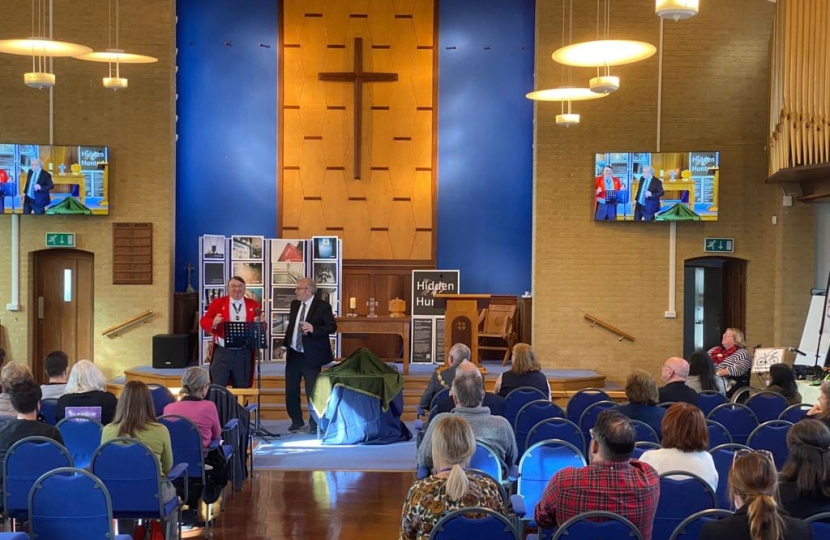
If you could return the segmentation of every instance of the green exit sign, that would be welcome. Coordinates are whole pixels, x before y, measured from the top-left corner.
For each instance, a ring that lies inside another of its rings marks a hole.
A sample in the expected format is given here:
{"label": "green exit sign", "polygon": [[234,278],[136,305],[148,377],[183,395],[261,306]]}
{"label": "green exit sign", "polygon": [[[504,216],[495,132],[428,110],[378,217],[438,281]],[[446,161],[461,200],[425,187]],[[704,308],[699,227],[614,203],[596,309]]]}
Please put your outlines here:
{"label": "green exit sign", "polygon": [[714,253],[730,253],[734,252],[734,238],[705,238],[704,247],[705,252]]}
{"label": "green exit sign", "polygon": [[66,233],[48,232],[46,235],[46,247],[75,247],[75,233]]}

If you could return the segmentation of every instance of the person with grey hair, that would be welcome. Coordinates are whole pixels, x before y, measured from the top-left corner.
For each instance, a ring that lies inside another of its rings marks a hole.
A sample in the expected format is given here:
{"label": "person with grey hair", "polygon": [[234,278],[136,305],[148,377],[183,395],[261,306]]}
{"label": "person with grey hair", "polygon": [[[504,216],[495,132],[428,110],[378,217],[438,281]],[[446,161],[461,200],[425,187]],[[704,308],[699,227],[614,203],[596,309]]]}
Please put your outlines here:
{"label": "person with grey hair", "polygon": [[661,379],[667,384],[659,389],[659,399],[660,403],[673,402],[684,402],[696,406],[698,393],[692,388],[686,384],[686,380],[689,374],[689,364],[685,359],[678,357],[670,357],[664,364],[661,369]]}
{"label": "person with grey hair", "polygon": [[[490,413],[495,416],[505,417],[505,399],[501,396],[497,394],[485,391],[482,406],[490,409]],[[452,395],[448,395],[447,397],[439,401],[434,410],[429,415],[433,417],[441,413],[451,412],[456,406],[455,400]],[[456,370],[456,376],[461,373],[467,371],[475,371],[480,373],[478,366],[469,361],[463,361],[458,366]]]}
{"label": "person with grey hair", "polygon": [[10,392],[12,385],[25,380],[34,381],[33,375],[29,367],[25,364],[17,362],[11,362],[3,366],[0,372],[0,382],[3,388],[3,392],[0,396],[0,416],[16,416],[16,412],[12,404]]}
{"label": "person with grey hair", "polygon": [[42,169],[42,161],[38,158],[33,158],[30,163],[30,168],[27,174],[27,180],[23,191],[24,195],[23,214],[45,214],[45,210],[51,202],[50,192],[54,186],[53,185],[52,177],[50,173]]}
{"label": "person with grey hair", "polygon": [[210,385],[209,376],[207,370],[201,367],[189,367],[182,376],[181,400],[166,405],[163,412],[164,415],[177,415],[182,416],[194,422],[199,429],[204,447],[208,447],[212,440],[219,438],[221,434],[221,427],[216,406],[213,402],[204,400]]}
{"label": "person with grey hair", "polygon": [[655,216],[660,210],[661,205],[660,198],[664,193],[663,184],[661,180],[654,176],[654,168],[649,165],[643,166],[643,171],[634,200],[635,205],[634,214],[634,221],[651,221],[655,220]]}
{"label": "person with grey hair", "polygon": [[57,400],[56,422],[65,418],[67,409],[77,409],[85,415],[94,417],[100,420],[102,424],[106,425],[113,421],[118,401],[115,395],[107,391],[103,373],[95,364],[88,360],[80,360],[71,369],[66,388],[66,393]]}
{"label": "person with grey hair", "polygon": [[460,343],[456,343],[451,348],[444,366],[439,366],[433,373],[427,387],[421,397],[419,404],[420,408],[428,414],[432,400],[436,394],[445,389],[449,389],[456,374],[456,369],[463,361],[471,359],[471,353],[470,349],[467,345]]}
{"label": "person with grey hair", "polygon": [[458,415],[465,419],[471,426],[477,442],[481,442],[492,448],[502,461],[509,466],[515,464],[519,456],[515,436],[509,422],[503,417],[491,415],[489,408],[482,406],[485,393],[483,379],[478,369],[468,370],[462,368],[457,372],[452,384],[451,394],[456,404],[455,409],[450,413],[442,413],[436,416],[427,429],[423,440],[418,449],[418,465],[427,468],[433,468],[432,443],[433,429],[440,419],[448,415]]}

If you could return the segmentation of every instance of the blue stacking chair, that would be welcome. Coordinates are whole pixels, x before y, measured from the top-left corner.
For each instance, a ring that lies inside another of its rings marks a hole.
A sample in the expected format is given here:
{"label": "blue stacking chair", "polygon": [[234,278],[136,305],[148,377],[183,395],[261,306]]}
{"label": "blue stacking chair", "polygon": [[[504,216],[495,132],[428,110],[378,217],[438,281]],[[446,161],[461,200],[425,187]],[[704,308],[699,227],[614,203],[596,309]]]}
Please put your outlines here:
{"label": "blue stacking chair", "polygon": [[91,540],[131,540],[131,535],[114,535],[112,507],[109,494],[103,483],[89,472],[79,468],[58,468],[43,475],[35,482],[28,497],[29,515],[29,530],[35,538],[54,540],[74,540],[78,539]]}
{"label": "blue stacking chair", "polygon": [[704,415],[708,415],[713,409],[727,402],[727,400],[725,396],[716,391],[707,390],[699,393],[696,400],[696,405],[703,411]]}
{"label": "blue stacking chair", "polygon": [[83,416],[73,416],[75,417],[65,418],[58,423],[57,427],[60,431],[65,445],[72,455],[74,466],[78,468],[88,468],[92,455],[100,444],[103,425],[95,419]]}
{"label": "blue stacking chair", "polygon": [[729,474],[734,458],[734,453],[739,450],[752,450],[747,446],[733,443],[731,444],[724,444],[711,449],[709,452],[712,456],[719,477],[718,482],[718,486],[716,494],[718,503],[718,508],[728,510],[733,509],[733,505],[728,495],[728,482]]}
{"label": "blue stacking chair", "polygon": [[[591,540],[595,539],[612,540],[643,540],[642,534],[632,522],[622,516],[614,513],[601,511],[592,511],[575,516],[569,519],[558,528],[551,540]],[[605,521],[594,521],[601,518]]]}
{"label": "blue stacking chair", "polygon": [[797,404],[786,408],[778,417],[779,420],[785,420],[794,424],[806,417],[806,413],[811,409],[812,405],[808,404]]}
{"label": "blue stacking chair", "polygon": [[776,468],[780,471],[787,459],[789,452],[787,444],[787,433],[793,424],[783,420],[773,420],[762,423],[749,436],[747,442],[747,446],[754,449],[761,449],[770,451],[773,456]]}
{"label": "blue stacking chair", "polygon": [[578,448],[584,456],[587,455],[585,436],[576,424],[564,418],[550,418],[552,419],[542,420],[533,427],[528,434],[524,448],[529,448],[535,444],[544,440],[557,439],[568,442]]}
{"label": "blue stacking chair", "polygon": [[559,440],[550,440],[536,443],[525,452],[520,461],[517,488],[516,494],[511,497],[512,506],[522,524],[529,523],[531,527],[536,527],[533,512],[551,478],[560,470],[569,467],[582,467],[586,466],[586,461],[579,449],[569,443]]}
{"label": "blue stacking chair", "polygon": [[513,427],[520,456],[526,448],[526,439],[531,429],[542,420],[554,418],[564,418],[566,413],[557,405],[546,399],[538,399],[530,402],[524,405],[518,412]]}
{"label": "blue stacking chair", "polygon": [[148,387],[151,393],[156,416],[158,417],[164,414],[163,412],[166,405],[170,404],[177,401],[168,388],[157,384],[147,384]]}
{"label": "blue stacking chair", "polygon": [[505,473],[506,467],[504,463],[491,447],[481,442],[477,442],[475,451],[472,457],[468,468],[481,471],[494,478],[497,482],[502,483],[505,481]]}
{"label": "blue stacking chair", "polygon": [[3,514],[4,518],[19,519],[28,517],[28,499],[29,493],[36,480],[48,471],[59,468],[73,466],[72,458],[68,450],[63,445],[52,439],[38,436],[25,438],[13,444],[6,454],[3,463]]}
{"label": "blue stacking chair", "polygon": [[576,392],[569,400],[566,407],[566,418],[575,424],[579,425],[580,418],[587,407],[594,403],[602,401],[612,401],[610,396],[601,389],[588,388]]}
{"label": "blue stacking chair", "polygon": [[428,413],[428,422],[432,420],[436,413],[438,403],[449,396],[450,388],[444,388],[434,395],[431,400],[429,410],[425,412],[419,405],[417,408],[417,414],[418,418],[415,421],[415,428],[417,435],[417,445],[420,446],[420,443],[425,433],[425,424],[420,417]]}
{"label": "blue stacking chair", "polygon": [[49,398],[41,400],[40,405],[40,411],[44,421],[48,424],[54,426],[56,425],[57,401],[59,400],[56,398]]}
{"label": "blue stacking chair", "polygon": [[812,530],[812,535],[814,540],[818,540],[830,538],[830,512],[822,512],[808,517],[805,520],[810,526]]}
{"label": "blue stacking chair", "polygon": [[[91,462],[92,473],[102,481],[109,491],[112,503],[113,518],[118,519],[158,519],[164,522],[176,518],[181,505],[178,496],[165,503],[162,499],[162,481],[159,463],[153,452],[144,444],[137,440],[126,438],[116,438],[101,445],[94,453]],[[166,480],[172,481],[186,473],[188,467],[188,463],[178,463],[166,475]]]}
{"label": "blue stacking chair", "polygon": [[754,412],[744,405],[733,403],[725,403],[714,408],[707,416],[707,418],[722,424],[730,433],[734,442],[740,444],[746,444],[749,435],[758,425],[758,421]]}
{"label": "blue stacking chair", "polygon": [[706,523],[730,516],[733,512],[721,509],[711,509],[695,513],[684,520],[673,532],[669,540],[699,540],[702,526]]}
{"label": "blue stacking chair", "polygon": [[461,538],[467,538],[479,540],[520,540],[519,533],[505,517],[490,509],[484,508],[464,508],[445,515],[435,526],[429,536],[429,540],[457,540]]}
{"label": "blue stacking chair", "polygon": [[659,445],[660,439],[653,428],[644,422],[636,420],[630,420],[631,425],[635,428],[636,438],[636,442],[651,442]]}
{"label": "blue stacking chair", "polygon": [[657,404],[657,407],[664,409],[666,409],[666,410],[676,403],[677,402],[664,402]]}
{"label": "blue stacking chair", "polygon": [[589,439],[589,432],[594,426],[600,413],[604,411],[616,408],[617,404],[611,401],[601,401],[589,405],[582,414],[579,420],[579,426],[585,436],[587,442]]}
{"label": "blue stacking chair", "polygon": [[521,387],[513,390],[505,397],[505,417],[509,422],[511,426],[515,426],[516,417],[521,409],[527,404],[533,401],[540,400],[544,400],[549,401],[549,397],[539,390],[531,387]]}
{"label": "blue stacking chair", "polygon": [[[0,540],[29,540],[29,535],[25,533],[19,532],[0,532]],[[122,540],[121,538],[116,540]]]}
{"label": "blue stacking chair", "polygon": [[772,420],[777,420],[782,413],[787,409],[788,405],[786,398],[780,394],[768,391],[762,391],[751,396],[744,404],[754,412],[760,424]]}
{"label": "blue stacking chair", "polygon": [[727,428],[721,424],[712,420],[706,420],[708,435],[709,433],[709,449],[725,444],[729,444],[733,443],[732,437]]}
{"label": "blue stacking chair", "polygon": [[635,448],[632,454],[632,458],[639,460],[646,451],[652,450],[661,448],[660,444],[652,442],[644,441],[640,441],[635,444]]}
{"label": "blue stacking chair", "polygon": [[717,509],[716,493],[704,480],[693,474],[682,471],[671,471],[660,475],[660,496],[654,522],[652,540],[669,540],[674,530],[691,515],[704,510]]}

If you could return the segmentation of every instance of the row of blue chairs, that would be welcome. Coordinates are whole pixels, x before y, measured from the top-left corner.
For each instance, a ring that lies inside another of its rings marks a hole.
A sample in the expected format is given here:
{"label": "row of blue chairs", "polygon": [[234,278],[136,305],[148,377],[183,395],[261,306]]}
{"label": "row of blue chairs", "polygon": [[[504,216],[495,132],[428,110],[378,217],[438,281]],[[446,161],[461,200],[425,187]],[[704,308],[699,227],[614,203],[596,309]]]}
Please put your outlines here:
{"label": "row of blue chairs", "polygon": [[[147,386],[150,390],[156,416],[161,416],[166,405],[175,402],[175,398],[168,388],[157,384],[151,384]],[[56,425],[57,407],[58,398],[47,398],[40,401],[40,412],[45,422],[50,425]]]}

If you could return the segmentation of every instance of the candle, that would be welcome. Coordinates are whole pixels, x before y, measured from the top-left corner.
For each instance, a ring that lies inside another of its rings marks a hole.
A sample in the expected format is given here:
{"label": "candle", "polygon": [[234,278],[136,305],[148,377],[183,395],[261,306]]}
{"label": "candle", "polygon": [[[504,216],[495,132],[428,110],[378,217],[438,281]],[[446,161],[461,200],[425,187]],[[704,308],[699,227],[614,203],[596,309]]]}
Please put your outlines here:
{"label": "candle", "polygon": [[354,297],[350,297],[349,302],[349,308],[352,309],[356,309],[356,298]]}

